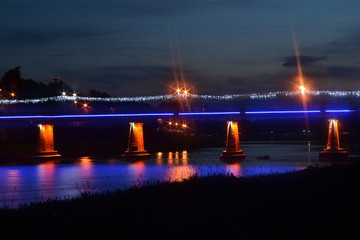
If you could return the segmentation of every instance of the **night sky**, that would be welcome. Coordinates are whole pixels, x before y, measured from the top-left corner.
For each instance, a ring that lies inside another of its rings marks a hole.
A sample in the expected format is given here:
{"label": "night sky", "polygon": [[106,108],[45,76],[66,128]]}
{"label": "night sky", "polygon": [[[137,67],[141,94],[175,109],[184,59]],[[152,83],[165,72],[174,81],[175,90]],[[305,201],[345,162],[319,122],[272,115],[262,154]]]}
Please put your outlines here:
{"label": "night sky", "polygon": [[294,50],[293,32],[298,43],[306,82],[311,84],[312,89],[331,90],[360,90],[360,1],[355,0],[157,0],[1,0],[0,5],[0,75],[11,69],[21,65],[22,78],[49,83],[55,75],[78,91],[85,92],[92,88],[109,93],[112,97],[167,94],[174,81],[172,72],[174,63],[179,72],[182,68],[185,77],[192,87],[191,91],[200,94],[224,94],[293,90],[297,72]]}

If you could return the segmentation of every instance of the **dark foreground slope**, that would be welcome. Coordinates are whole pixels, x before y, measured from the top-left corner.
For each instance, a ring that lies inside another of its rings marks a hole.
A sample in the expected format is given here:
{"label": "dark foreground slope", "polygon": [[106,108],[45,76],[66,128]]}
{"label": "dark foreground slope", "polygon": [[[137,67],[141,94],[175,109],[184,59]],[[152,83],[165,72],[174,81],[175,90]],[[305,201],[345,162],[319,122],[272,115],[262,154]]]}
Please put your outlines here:
{"label": "dark foreground slope", "polygon": [[300,172],[278,175],[255,177],[246,179],[217,176],[202,178],[195,177],[182,183],[165,183],[134,189],[97,195],[86,194],[80,199],[50,202],[37,204],[17,210],[1,210],[1,239],[143,239],[151,237],[158,239],[188,238],[209,239],[248,239],[262,236],[266,239],[284,237],[288,239],[302,238],[309,239],[332,237],[339,239],[360,239],[360,165],[347,165],[321,168],[312,168]]}

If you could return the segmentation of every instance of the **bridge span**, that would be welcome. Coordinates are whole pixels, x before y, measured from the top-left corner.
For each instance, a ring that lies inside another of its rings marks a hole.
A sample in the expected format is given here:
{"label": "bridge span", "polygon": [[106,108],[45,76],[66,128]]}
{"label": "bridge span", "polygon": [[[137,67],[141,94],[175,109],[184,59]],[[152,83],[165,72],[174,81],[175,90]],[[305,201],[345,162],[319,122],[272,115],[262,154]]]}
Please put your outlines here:
{"label": "bridge span", "polygon": [[349,114],[360,113],[360,110],[348,109],[329,109],[327,110],[277,110],[255,111],[227,111],[205,112],[159,112],[149,113],[145,112],[141,113],[127,113],[105,114],[70,114],[48,115],[0,115],[0,120],[6,121],[17,120],[36,120],[59,119],[78,119],[101,118],[119,118],[134,119],[143,118],[166,117],[189,117],[187,116],[196,117],[206,117],[211,118],[231,116],[233,118],[247,117],[258,116],[265,116],[269,117],[274,116],[283,116],[287,117],[290,115],[300,115],[309,114],[317,116],[324,116],[338,114]]}
{"label": "bridge span", "polygon": [[[51,115],[0,115],[0,123],[23,122],[29,122],[38,126],[38,140],[34,139],[37,144],[37,151],[29,157],[34,158],[48,158],[61,157],[61,154],[55,149],[54,126],[64,121],[74,121],[72,122],[94,119],[101,123],[105,119],[110,119],[114,121],[119,121],[116,119],[122,119],[121,123],[126,122],[130,123],[129,137],[127,149],[123,155],[132,159],[135,157],[145,157],[149,155],[144,146],[143,129],[142,125],[144,121],[154,120],[158,121],[164,118],[175,119],[216,119],[219,121],[227,123],[226,144],[226,149],[220,157],[227,161],[240,158],[245,158],[245,155],[239,146],[240,142],[239,132],[243,130],[241,125],[244,119],[270,118],[276,121],[277,118],[287,119],[294,118],[305,120],[307,118],[326,118],[326,120],[343,117],[358,116],[359,110],[351,109],[329,109],[325,110],[288,110],[244,111],[228,111],[206,112],[175,112],[133,113],[99,114],[73,114]],[[330,133],[337,137],[337,148],[339,148],[339,130],[336,130],[336,134]],[[184,129],[189,127],[185,125]]]}

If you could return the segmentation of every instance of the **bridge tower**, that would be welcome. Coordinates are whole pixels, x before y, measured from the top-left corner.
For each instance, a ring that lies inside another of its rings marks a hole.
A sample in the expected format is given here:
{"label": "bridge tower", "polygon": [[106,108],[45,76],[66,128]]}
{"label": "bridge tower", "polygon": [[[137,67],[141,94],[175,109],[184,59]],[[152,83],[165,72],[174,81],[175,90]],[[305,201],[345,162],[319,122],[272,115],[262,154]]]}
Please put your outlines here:
{"label": "bridge tower", "polygon": [[132,159],[133,158],[141,158],[150,156],[150,154],[146,151],[144,147],[143,128],[143,123],[137,123],[131,122],[130,125],[129,134],[128,145],[127,149],[122,156],[128,158]]}
{"label": "bridge tower", "polygon": [[342,161],[347,159],[348,157],[348,152],[346,151],[342,148],[340,146],[339,131],[338,126],[338,120],[334,119],[330,119],[329,121],[328,132],[328,137],[326,147],[319,154],[319,160],[322,161]]}
{"label": "bridge tower", "polygon": [[30,157],[50,158],[57,157],[61,157],[61,156],[54,148],[54,136],[53,129],[54,125],[48,124],[40,124],[38,125],[39,129],[39,136],[37,148],[37,151],[32,155]]}
{"label": "bridge tower", "polygon": [[226,148],[226,149],[222,154],[220,157],[221,160],[226,161],[232,161],[243,160],[245,157],[245,153],[244,155],[243,150],[240,149],[240,141],[238,127],[238,122],[230,121],[228,121],[227,124]]}

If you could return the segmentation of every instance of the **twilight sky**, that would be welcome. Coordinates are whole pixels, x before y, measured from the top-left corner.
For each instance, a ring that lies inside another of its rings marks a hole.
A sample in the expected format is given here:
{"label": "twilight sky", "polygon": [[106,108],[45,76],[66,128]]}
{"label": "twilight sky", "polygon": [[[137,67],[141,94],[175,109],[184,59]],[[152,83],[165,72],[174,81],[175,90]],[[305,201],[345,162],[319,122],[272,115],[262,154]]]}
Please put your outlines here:
{"label": "twilight sky", "polygon": [[91,88],[107,92],[114,97],[167,94],[174,81],[172,66],[176,63],[178,70],[183,69],[184,76],[193,87],[192,91],[201,94],[225,94],[289,90],[293,89],[297,72],[291,26],[293,27],[300,51],[304,74],[313,89],[344,90],[360,90],[360,1],[356,0],[157,0],[0,0],[0,75],[17,66],[21,66],[22,78],[48,82],[56,75],[76,90],[85,93]]}

